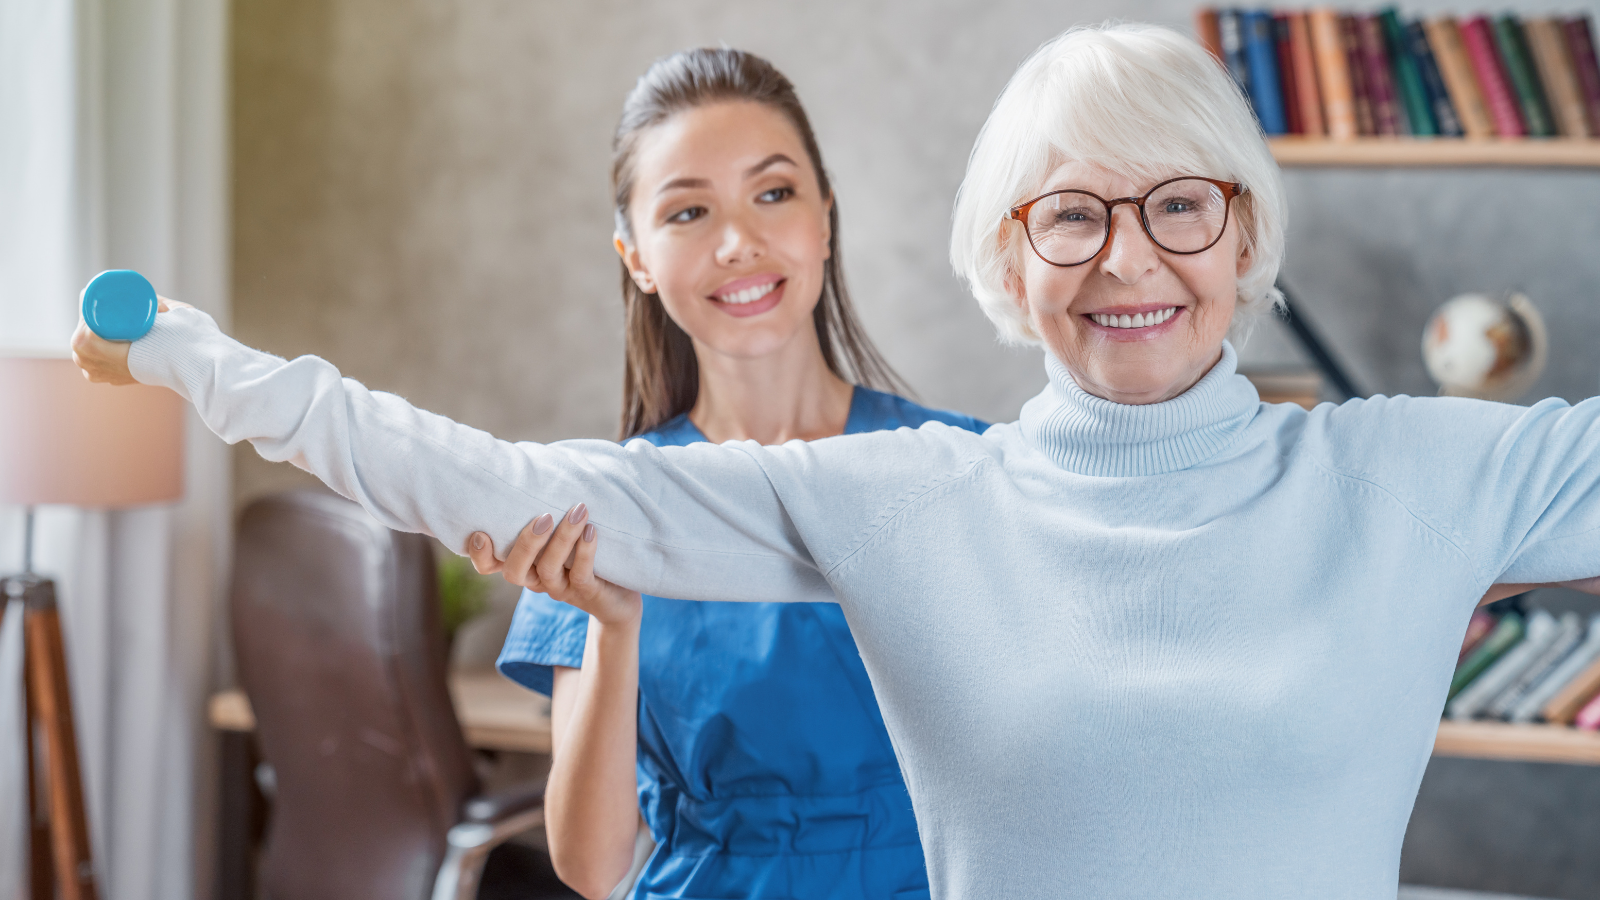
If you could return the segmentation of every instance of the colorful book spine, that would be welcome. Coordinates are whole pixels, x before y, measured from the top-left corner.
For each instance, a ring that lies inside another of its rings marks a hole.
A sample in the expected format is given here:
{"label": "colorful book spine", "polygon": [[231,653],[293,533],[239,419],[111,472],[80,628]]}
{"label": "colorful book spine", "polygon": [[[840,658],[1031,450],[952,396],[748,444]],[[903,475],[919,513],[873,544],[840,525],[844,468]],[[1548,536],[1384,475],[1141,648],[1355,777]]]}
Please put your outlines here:
{"label": "colorful book spine", "polygon": [[1458,667],[1468,656],[1493,629],[1497,621],[1497,617],[1485,609],[1478,608],[1470,618],[1467,629],[1458,658]]}
{"label": "colorful book spine", "polygon": [[1291,63],[1294,74],[1295,89],[1300,117],[1301,133],[1310,136],[1322,136],[1327,134],[1323,113],[1323,99],[1318,80],[1317,64],[1308,25],[1308,15],[1302,12],[1287,13]]}
{"label": "colorful book spine", "polygon": [[1379,13],[1378,18],[1392,65],[1393,80],[1410,125],[1410,134],[1417,136],[1434,136],[1440,133],[1421,74],[1419,60],[1411,51],[1405,28],[1394,8],[1388,8]]}
{"label": "colorful book spine", "polygon": [[1356,17],[1366,80],[1371,100],[1375,133],[1381,136],[1389,136],[1407,133],[1402,120],[1402,113],[1392,77],[1392,70],[1380,22],[1376,15],[1364,14]]}
{"label": "colorful book spine", "polygon": [[1375,135],[1373,101],[1367,77],[1367,68],[1362,46],[1359,24],[1354,16],[1340,14],[1339,21],[1341,38],[1348,61],[1348,72],[1358,133],[1363,136]]}
{"label": "colorful book spine", "polygon": [[1424,26],[1420,21],[1411,21],[1404,26],[1406,52],[1415,62],[1424,90],[1426,102],[1432,115],[1438,134],[1449,137],[1460,137],[1464,135],[1464,130],[1448,91],[1436,58],[1430,46]]}
{"label": "colorful book spine", "polygon": [[1248,10],[1241,13],[1244,53],[1248,70],[1248,91],[1259,122],[1267,135],[1281,135],[1288,132],[1278,67],[1272,17],[1263,10]]}
{"label": "colorful book spine", "polygon": [[1454,18],[1444,17],[1426,21],[1424,27],[1453,107],[1466,137],[1474,139],[1491,138],[1495,133],[1493,122]]}
{"label": "colorful book spine", "polygon": [[1521,137],[1526,133],[1522,115],[1499,56],[1488,20],[1480,15],[1460,24],[1460,33],[1491,116],[1496,134],[1503,137]]}
{"label": "colorful book spine", "polygon": [[1304,134],[1295,70],[1293,64],[1288,15],[1284,13],[1272,13],[1271,18],[1276,58],[1280,80],[1280,92],[1283,102],[1287,134]]}
{"label": "colorful book spine", "polygon": [[1514,611],[1503,616],[1485,639],[1458,667],[1452,679],[1448,696],[1452,700],[1522,639],[1524,631],[1523,617]]}
{"label": "colorful book spine", "polygon": [[1194,12],[1196,37],[1205,49],[1209,52],[1220,62],[1224,61],[1218,24],[1218,14],[1216,9],[1208,7],[1201,7]]}
{"label": "colorful book spine", "polygon": [[1309,11],[1305,16],[1317,72],[1317,82],[1321,94],[1323,115],[1328,136],[1336,140],[1351,140],[1359,134],[1351,88],[1348,60],[1339,27],[1339,19],[1336,13],[1326,7]]}
{"label": "colorful book spine", "polygon": [[1495,19],[1492,24],[1496,45],[1509,78],[1519,107],[1522,111],[1527,134],[1532,137],[1549,137],[1555,134],[1547,103],[1530,57],[1519,21],[1513,16],[1505,15]]}
{"label": "colorful book spine", "polygon": [[1562,28],[1584,100],[1586,120],[1590,134],[1600,136],[1600,63],[1597,58],[1589,21],[1585,16],[1562,21]]}
{"label": "colorful book spine", "polygon": [[1574,716],[1573,725],[1581,730],[1592,731],[1600,730],[1600,694],[1589,700]]}
{"label": "colorful book spine", "polygon": [[1246,97],[1254,106],[1250,91],[1250,79],[1244,51],[1244,35],[1240,11],[1225,9],[1218,12],[1218,22],[1219,38],[1223,61],[1227,70]]}
{"label": "colorful book spine", "polygon": [[1571,57],[1562,33],[1560,22],[1553,18],[1536,18],[1523,22],[1523,31],[1540,81],[1544,87],[1552,118],[1558,134],[1563,137],[1578,138],[1589,136],[1582,96]]}

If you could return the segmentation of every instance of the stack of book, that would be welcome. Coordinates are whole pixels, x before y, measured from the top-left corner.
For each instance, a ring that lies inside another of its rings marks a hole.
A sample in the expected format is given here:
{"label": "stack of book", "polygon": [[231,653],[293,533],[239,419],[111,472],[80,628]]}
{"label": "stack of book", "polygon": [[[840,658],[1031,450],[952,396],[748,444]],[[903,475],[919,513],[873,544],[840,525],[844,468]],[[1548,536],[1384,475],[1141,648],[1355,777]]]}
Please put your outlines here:
{"label": "stack of book", "polygon": [[1246,94],[1265,133],[1349,140],[1367,136],[1498,138],[1600,137],[1600,70],[1588,17],[1521,18],[1513,16],[1405,20],[1392,8],[1374,14],[1344,13],[1325,8],[1301,12],[1202,8],[1195,15],[1199,40],[1221,61]]}
{"label": "stack of book", "polygon": [[1521,723],[1542,722],[1600,732],[1600,615],[1585,621],[1574,612],[1558,617],[1538,608],[1527,614],[1514,610],[1498,616],[1483,609],[1475,613],[1469,627],[1450,689],[1445,717],[1454,720],[1488,719]]}

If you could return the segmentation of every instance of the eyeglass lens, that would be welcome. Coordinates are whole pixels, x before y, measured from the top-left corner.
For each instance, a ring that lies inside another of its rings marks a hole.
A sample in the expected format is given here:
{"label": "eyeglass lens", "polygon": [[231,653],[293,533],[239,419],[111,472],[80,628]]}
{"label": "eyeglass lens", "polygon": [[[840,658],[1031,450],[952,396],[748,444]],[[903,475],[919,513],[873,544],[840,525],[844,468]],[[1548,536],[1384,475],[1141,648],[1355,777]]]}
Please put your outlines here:
{"label": "eyeglass lens", "polygon": [[[1228,197],[1214,185],[1202,179],[1179,179],[1157,187],[1145,200],[1143,226],[1153,242],[1173,253],[1193,253],[1207,249],[1219,239],[1226,222]],[[1065,191],[1042,198],[1029,209],[1026,223],[1031,243],[1042,258],[1055,265],[1068,266],[1085,263],[1100,252],[1109,234],[1108,210],[1104,201],[1089,192]]]}

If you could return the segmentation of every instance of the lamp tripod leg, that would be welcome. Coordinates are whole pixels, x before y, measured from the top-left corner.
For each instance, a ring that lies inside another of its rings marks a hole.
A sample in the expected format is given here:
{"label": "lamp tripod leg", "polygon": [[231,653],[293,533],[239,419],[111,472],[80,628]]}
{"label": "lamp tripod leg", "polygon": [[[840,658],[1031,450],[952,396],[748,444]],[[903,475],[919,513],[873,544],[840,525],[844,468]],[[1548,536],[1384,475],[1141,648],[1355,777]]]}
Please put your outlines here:
{"label": "lamp tripod leg", "polygon": [[42,732],[47,771],[50,847],[54,860],[54,873],[62,900],[97,900],[98,896],[91,857],[59,612],[55,604],[53,583],[41,580],[31,583],[25,593],[24,632],[30,730]]}
{"label": "lamp tripod leg", "polygon": [[35,689],[33,667],[24,662],[24,682],[25,724],[23,738],[26,748],[29,825],[28,830],[30,900],[54,900],[53,857],[49,823],[50,819],[45,795],[47,770],[41,758],[44,736],[34,701]]}

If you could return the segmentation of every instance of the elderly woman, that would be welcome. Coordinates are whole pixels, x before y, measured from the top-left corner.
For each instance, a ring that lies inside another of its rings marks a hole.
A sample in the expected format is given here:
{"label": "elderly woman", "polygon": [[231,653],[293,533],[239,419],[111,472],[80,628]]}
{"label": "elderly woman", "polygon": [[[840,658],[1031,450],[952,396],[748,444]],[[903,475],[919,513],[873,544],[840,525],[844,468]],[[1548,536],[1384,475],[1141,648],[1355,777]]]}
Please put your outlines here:
{"label": "elderly woman", "polygon": [[394,527],[428,532],[459,548],[480,528],[502,549],[535,515],[568,513],[550,548],[599,540],[598,576],[642,592],[697,600],[837,600],[854,631],[907,779],[936,897],[1394,897],[1401,841],[1470,610],[1493,584],[1562,582],[1600,574],[1600,402],[1519,407],[1453,399],[1380,398],[1306,410],[1260,403],[1225,336],[1271,305],[1286,216],[1279,175],[1240,93],[1196,43],[1160,28],[1118,26],[1072,30],[1042,47],[1011,79],[978,140],[956,207],[952,258],[1005,339],[1043,343],[1049,384],[1012,422],[976,434],[941,424],[783,445],[509,444],[366,390],[315,357],[286,361],[240,346],[197,311],[170,312],[130,352],[79,334],[77,350],[93,377],[167,385],[190,399],[217,434],[308,469]]}

